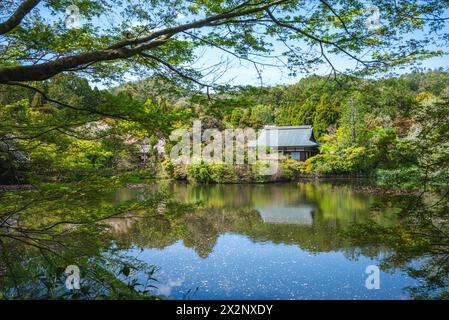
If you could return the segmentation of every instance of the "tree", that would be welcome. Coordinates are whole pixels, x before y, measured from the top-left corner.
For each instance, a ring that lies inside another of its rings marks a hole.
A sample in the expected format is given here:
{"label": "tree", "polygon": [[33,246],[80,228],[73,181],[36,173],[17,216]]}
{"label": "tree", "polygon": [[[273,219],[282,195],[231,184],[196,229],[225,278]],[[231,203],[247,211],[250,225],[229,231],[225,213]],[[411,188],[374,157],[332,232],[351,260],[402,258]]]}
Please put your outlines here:
{"label": "tree", "polygon": [[[10,0],[8,8],[2,7],[3,20],[0,24],[0,35],[2,39],[0,77],[0,83],[11,84],[26,81],[43,81],[63,72],[82,72],[95,79],[115,78],[128,72],[140,70],[144,74],[162,69],[200,84],[198,72],[185,66],[195,60],[197,47],[214,47],[237,58],[255,63],[263,63],[257,56],[270,54],[270,43],[274,41],[285,43],[285,54],[293,71],[306,70],[318,64],[328,64],[334,72],[339,72],[330,61],[333,55],[342,55],[360,65],[352,71],[376,71],[445,52],[430,49],[429,42],[442,45],[438,41],[444,37],[431,37],[438,32],[446,33],[444,14],[447,4],[443,1],[377,1],[376,5],[382,18],[375,29],[365,22],[370,16],[362,1],[333,1],[273,0],[251,1],[224,0],[218,1],[203,0],[195,1],[169,0],[148,2],[143,0],[128,3],[117,0],[56,1],[48,0]],[[66,8],[74,3],[78,7],[82,25],[77,29],[66,23]],[[407,40],[407,36],[426,25],[428,32],[422,39]],[[113,17],[112,26],[97,22],[106,17]]]}
{"label": "tree", "polygon": [[319,137],[326,132],[328,127],[336,122],[339,114],[338,106],[331,102],[331,97],[327,94],[323,94],[320,99],[320,103],[316,106],[316,111],[313,123],[314,125],[314,129],[318,137]]}
{"label": "tree", "polygon": [[316,105],[314,101],[310,99],[307,99],[300,107],[299,105],[299,109],[297,112],[293,112],[292,117],[293,115],[293,125],[312,125],[313,123],[314,117],[316,110]]}
{"label": "tree", "polygon": [[231,123],[233,126],[238,127],[240,123],[241,119],[243,115],[243,112],[241,108],[236,108],[232,110],[231,115]]}
{"label": "tree", "polygon": [[[374,216],[369,222],[356,224],[349,230],[348,235],[358,244],[370,242],[383,246],[388,246],[394,249],[393,254],[384,258],[382,262],[383,269],[391,269],[400,268],[413,277],[419,279],[416,286],[408,288],[413,297],[420,299],[449,299],[449,266],[448,262],[449,232],[448,216],[449,210],[449,187],[447,182],[449,175],[449,157],[447,151],[449,147],[449,101],[444,99],[435,100],[431,99],[421,103],[421,109],[417,115],[417,120],[420,125],[420,129],[411,146],[411,153],[417,156],[413,163],[406,163],[406,159],[402,155],[399,160],[403,166],[389,174],[385,174],[383,183],[390,188],[394,186],[403,189],[407,187],[417,191],[412,197],[402,197],[395,194],[378,206],[381,211],[389,203],[394,203],[397,211],[392,218],[398,218],[399,223],[383,226],[376,222]],[[388,133],[384,134],[379,140],[381,149],[383,144],[389,140]]]}

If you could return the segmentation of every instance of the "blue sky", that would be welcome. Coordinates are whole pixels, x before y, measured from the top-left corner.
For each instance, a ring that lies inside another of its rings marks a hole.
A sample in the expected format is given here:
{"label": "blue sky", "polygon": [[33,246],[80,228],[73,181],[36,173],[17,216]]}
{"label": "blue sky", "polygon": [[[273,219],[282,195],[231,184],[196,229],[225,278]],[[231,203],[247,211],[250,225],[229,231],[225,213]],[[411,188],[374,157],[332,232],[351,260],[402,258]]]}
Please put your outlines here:
{"label": "blue sky", "polygon": [[[239,60],[235,58],[229,57],[231,60],[230,64],[223,76],[218,79],[220,83],[230,83],[234,85],[260,85],[260,80],[258,77],[258,73],[255,69],[254,65],[249,62]],[[286,69],[280,69],[275,67],[265,66],[260,66],[259,69],[262,75],[262,80],[264,85],[273,85],[290,84],[298,82],[303,77],[311,74],[328,75],[332,70],[327,66],[319,67],[309,73],[304,73],[293,76],[289,76],[289,71]],[[426,69],[449,68],[449,60],[447,56],[428,58],[421,63],[420,67]],[[204,54],[203,63],[214,64],[220,62],[220,56],[227,56],[218,50],[214,49],[210,49]],[[336,68],[342,71],[352,64],[347,58],[333,55],[332,62]],[[404,74],[412,71],[412,67],[406,66],[402,69],[398,69],[392,70],[398,74]]]}
{"label": "blue sky", "polygon": [[[328,75],[332,71],[329,65],[324,65],[318,66],[314,69],[291,76],[290,71],[285,67],[281,68],[262,65],[258,65],[256,69],[253,63],[239,59],[217,48],[202,48],[197,50],[198,60],[189,67],[196,68],[200,70],[224,62],[220,71],[211,76],[205,76],[202,80],[203,83],[210,83],[240,85],[253,85],[257,86],[261,84],[260,73],[262,76],[262,84],[270,86],[296,83],[302,78],[311,74]],[[422,61],[419,66],[414,66],[423,69],[436,69],[443,68],[449,70],[449,61],[448,56],[440,56],[427,59]],[[355,62],[345,56],[331,54],[327,54],[336,69],[341,72],[355,67]],[[271,53],[274,55],[280,55],[286,48],[279,42],[269,42],[272,44]],[[390,71],[394,74],[402,74],[410,72],[415,69],[410,66],[403,66]],[[413,38],[419,40],[424,38],[424,32],[417,31],[403,39],[408,39]],[[267,59],[263,61],[270,64],[277,64],[275,59]],[[178,19],[180,23],[185,22],[188,18],[183,16]],[[449,26],[446,22],[445,32],[449,34]],[[138,76],[130,75],[129,79],[134,80]],[[431,51],[439,48],[431,47]],[[317,46],[314,50],[318,50]]]}
{"label": "blue sky", "polygon": [[[263,85],[274,85],[289,84],[297,82],[303,77],[311,74],[328,75],[331,71],[330,67],[326,65],[320,66],[312,70],[308,70],[293,76],[289,76],[289,70],[285,67],[281,68],[259,65],[257,70],[251,62],[241,60],[219,49],[213,48],[197,49],[198,60],[190,66],[199,69],[203,69],[226,60],[226,65],[223,64],[213,76],[209,75],[202,79],[202,82],[207,83],[229,84],[236,85],[260,85],[261,81],[258,76],[260,71],[262,78]],[[421,63],[421,67],[426,69],[449,68],[449,60],[447,56],[442,57],[436,57],[425,60]],[[337,70],[343,71],[354,67],[354,62],[346,57],[329,54],[329,57]],[[121,19],[117,16],[111,15],[106,17],[102,17],[93,22],[97,26],[106,25],[112,25]],[[284,46],[277,42],[272,42],[272,54],[278,55],[285,50]],[[50,17],[46,9],[41,8],[44,17],[48,18],[48,21],[64,18],[65,17]],[[406,67],[401,69],[393,70],[396,73],[400,74],[412,71],[411,67]],[[126,78],[130,81],[139,79],[139,75],[130,73]],[[423,33],[417,32],[412,36],[417,39],[423,38]],[[180,23],[185,22],[188,18],[182,15],[177,18]],[[91,83],[98,87],[102,88],[105,86],[97,83]],[[277,63],[276,60],[264,60],[269,63]],[[445,28],[449,28],[447,24]]]}

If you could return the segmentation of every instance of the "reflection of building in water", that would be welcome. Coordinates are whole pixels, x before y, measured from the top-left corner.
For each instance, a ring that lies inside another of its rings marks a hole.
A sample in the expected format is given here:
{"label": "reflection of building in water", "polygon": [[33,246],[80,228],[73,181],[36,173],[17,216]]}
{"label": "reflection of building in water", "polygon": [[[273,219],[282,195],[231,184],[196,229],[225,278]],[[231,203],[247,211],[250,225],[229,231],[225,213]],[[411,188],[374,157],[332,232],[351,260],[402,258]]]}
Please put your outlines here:
{"label": "reflection of building in water", "polygon": [[316,209],[314,205],[306,203],[301,203],[301,204],[279,207],[265,207],[256,209],[259,213],[264,223],[275,224],[286,224],[309,225],[313,225],[313,213]]}

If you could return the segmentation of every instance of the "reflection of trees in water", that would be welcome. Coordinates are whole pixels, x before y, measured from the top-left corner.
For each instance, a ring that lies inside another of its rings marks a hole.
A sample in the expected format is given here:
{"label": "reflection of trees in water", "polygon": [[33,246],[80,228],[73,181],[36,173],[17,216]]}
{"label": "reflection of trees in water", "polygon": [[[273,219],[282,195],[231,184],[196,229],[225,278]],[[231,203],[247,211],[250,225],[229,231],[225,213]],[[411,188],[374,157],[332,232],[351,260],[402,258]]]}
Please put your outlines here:
{"label": "reflection of trees in water", "polygon": [[[129,219],[129,214],[136,215],[151,214],[151,202],[140,203],[136,201],[129,201],[115,206],[110,200],[111,185],[107,185],[106,181],[90,181],[66,185],[47,185],[35,190],[1,193],[0,200],[0,296],[8,298],[127,298],[153,297],[149,294],[142,294],[129,276],[131,268],[137,268],[151,277],[154,271],[154,267],[146,265],[131,257],[119,254],[114,248],[109,219],[113,218],[116,224],[121,219]],[[81,271],[81,290],[71,292],[65,289],[65,268],[69,265],[78,265]]]}
{"label": "reflection of trees in water", "polygon": [[[420,280],[420,285],[408,288],[412,296],[416,298],[432,298],[449,299],[449,227],[448,220],[449,200],[444,197],[429,202],[429,198],[420,197],[410,198],[393,196],[388,200],[395,203],[399,210],[396,216],[398,223],[383,225],[371,220],[354,226],[347,232],[355,245],[368,245],[387,246],[392,249],[382,261],[382,267],[386,270],[392,270],[398,268],[405,271],[411,276]],[[378,210],[382,209],[385,205],[378,205]],[[369,256],[369,251],[363,253]]]}
{"label": "reflection of trees in water", "polygon": [[[65,280],[64,269],[69,264],[80,265],[83,274],[85,291],[74,297],[90,298],[115,295],[123,297],[143,297],[126,284],[133,266],[152,274],[152,267],[124,255],[127,249],[137,247],[163,248],[181,240],[205,259],[212,251],[220,235],[227,233],[236,233],[247,237],[253,241],[295,245],[312,253],[335,251],[343,252],[350,259],[356,259],[359,255],[374,256],[387,256],[383,267],[390,268],[409,266],[416,258],[427,258],[423,269],[409,271],[412,276],[426,279],[426,285],[411,292],[418,296],[436,288],[446,286],[448,277],[447,227],[444,223],[448,205],[443,201],[432,207],[422,204],[419,211],[404,210],[410,201],[407,197],[375,198],[353,192],[350,186],[313,183],[278,185],[212,186],[197,186],[181,185],[155,186],[112,197],[110,188],[102,184],[82,184],[77,185],[48,187],[40,190],[3,194],[0,209],[0,293],[8,297],[60,297],[67,292],[62,286]],[[285,206],[303,208],[305,203],[311,209],[312,223],[308,225],[280,223],[265,223],[256,208],[260,207],[281,208]],[[358,242],[344,234],[356,222],[357,230]],[[403,209],[398,216],[389,208],[393,203]]]}
{"label": "reflection of trees in water", "polygon": [[330,214],[337,214],[346,215],[349,209],[352,212],[369,210],[369,203],[371,199],[365,195],[353,192],[352,187],[347,185],[339,186],[330,183],[308,182],[306,183],[259,184],[225,185],[202,185],[194,186],[186,184],[171,184],[168,188],[171,193],[175,194],[176,199],[182,202],[193,203],[202,202],[208,207],[221,207],[250,208],[261,207],[266,205],[271,206],[310,202],[318,203],[323,210]]}
{"label": "reflection of trees in water", "polygon": [[[351,187],[345,186],[336,187],[330,184],[304,183],[298,184],[248,185],[228,185],[198,186],[179,184],[170,185],[168,189],[177,201],[202,204],[198,209],[179,215],[170,215],[164,223],[158,218],[151,218],[138,221],[127,234],[120,235],[121,240],[131,242],[141,247],[163,247],[180,240],[188,247],[193,248],[200,257],[207,257],[212,251],[219,236],[225,233],[236,233],[247,236],[254,241],[270,241],[276,243],[294,244],[310,252],[322,252],[336,250],[350,250],[347,255],[351,257],[354,247],[339,233],[353,222],[366,220],[369,215],[371,198],[353,192]],[[269,205],[269,210],[275,210],[274,214],[282,214],[282,210],[275,209],[284,207],[301,209],[305,204],[313,209],[313,225],[285,224],[279,223],[273,224],[265,223],[256,208]]]}
{"label": "reflection of trees in water", "polygon": [[393,203],[398,209],[394,216],[398,222],[385,225],[379,224],[373,219],[363,224],[357,224],[351,229],[349,234],[356,244],[370,243],[388,246],[393,249],[390,255],[383,260],[383,268],[388,269],[398,268],[404,270],[414,277],[421,280],[419,285],[409,289],[413,297],[449,299],[449,159],[448,155],[449,145],[449,100],[447,95],[439,99],[431,99],[424,101],[416,111],[415,118],[419,128],[414,139],[410,142],[411,154],[417,157],[410,163],[404,163],[404,166],[383,177],[384,185],[389,187],[418,189],[419,194],[413,197],[406,197],[394,196],[377,206],[381,212],[389,202]]}

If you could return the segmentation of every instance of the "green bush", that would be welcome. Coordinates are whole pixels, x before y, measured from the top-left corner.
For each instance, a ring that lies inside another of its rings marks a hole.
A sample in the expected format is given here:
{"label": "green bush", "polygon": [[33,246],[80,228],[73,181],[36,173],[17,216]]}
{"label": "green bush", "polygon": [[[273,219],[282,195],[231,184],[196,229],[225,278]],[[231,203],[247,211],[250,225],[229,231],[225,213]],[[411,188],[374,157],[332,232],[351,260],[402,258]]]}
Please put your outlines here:
{"label": "green bush", "polygon": [[324,154],[320,154],[308,159],[307,162],[310,164],[313,171],[320,174],[324,174],[341,173],[342,161],[341,157],[339,155],[326,153]]}
{"label": "green bush", "polygon": [[371,157],[366,151],[365,147],[350,147],[343,150],[342,152],[333,154],[329,153],[320,154],[310,158],[305,162],[307,163],[300,168],[302,172],[306,171],[307,173],[314,172],[324,174],[343,174],[367,172],[372,164]]}
{"label": "green bush", "polygon": [[270,176],[268,175],[262,175],[261,172],[263,172],[268,166],[269,165],[267,161],[259,160],[257,160],[257,161],[250,165],[251,175],[251,181],[255,182],[260,183],[268,182],[270,180]]}
{"label": "green bush", "polygon": [[170,158],[168,158],[162,162],[161,165],[163,169],[165,176],[177,180],[185,180],[187,177],[186,165],[173,165]]}
{"label": "green bush", "polygon": [[166,158],[161,164],[162,167],[164,172],[168,177],[173,178],[174,178],[174,171],[175,169],[173,164],[172,163],[170,158]]}
{"label": "green bush", "polygon": [[210,170],[211,174],[211,178],[212,182],[217,183],[230,183],[237,182],[239,179],[234,169],[233,165],[217,163],[214,163],[209,165]]}
{"label": "green bush", "polygon": [[287,180],[294,180],[298,178],[301,172],[301,162],[291,159],[286,159],[281,162],[281,169],[282,179]]}
{"label": "green bush", "polygon": [[290,159],[280,162],[276,173],[268,175],[261,174],[271,165],[266,161],[259,160],[250,165],[236,166],[220,163],[211,163],[189,164],[187,167],[187,177],[189,181],[201,183],[234,183],[242,181],[250,182],[263,183],[271,181],[294,180],[298,178],[301,172],[300,170],[301,164],[300,162]]}
{"label": "green bush", "polygon": [[187,179],[194,182],[201,183],[236,183],[239,179],[234,169],[233,165],[231,165],[220,163],[205,163],[204,162],[197,164],[191,164],[187,165]]}
{"label": "green bush", "polygon": [[203,162],[202,162],[198,164],[188,164],[187,167],[187,179],[190,181],[201,183],[208,183],[213,182],[212,175],[212,171],[210,167],[210,166]]}
{"label": "green bush", "polygon": [[344,156],[339,160],[343,160],[339,168],[341,172],[366,172],[372,165],[372,159],[371,155],[367,153],[366,147],[350,147],[344,150]]}
{"label": "green bush", "polygon": [[424,174],[420,168],[416,166],[411,166],[395,169],[377,169],[374,174],[376,179],[376,183],[380,186],[389,188],[394,187],[404,189],[412,189],[416,188],[416,186],[421,184],[424,178]]}

